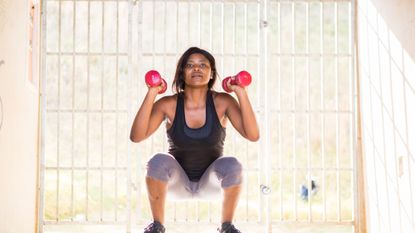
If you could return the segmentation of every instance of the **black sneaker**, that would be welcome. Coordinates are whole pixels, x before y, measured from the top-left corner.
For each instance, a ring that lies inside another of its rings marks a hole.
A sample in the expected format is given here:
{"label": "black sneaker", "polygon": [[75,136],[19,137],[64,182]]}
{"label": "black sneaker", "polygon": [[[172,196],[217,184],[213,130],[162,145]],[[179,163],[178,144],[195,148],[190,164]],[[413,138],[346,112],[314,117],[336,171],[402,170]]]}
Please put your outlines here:
{"label": "black sneaker", "polygon": [[240,233],[242,232],[235,228],[235,227],[232,223],[228,222],[224,222],[224,224],[223,222],[221,228],[219,228],[217,229],[219,233]]}
{"label": "black sneaker", "polygon": [[159,222],[158,221],[154,221],[154,222],[150,224],[144,229],[144,233],[165,233],[165,227]]}

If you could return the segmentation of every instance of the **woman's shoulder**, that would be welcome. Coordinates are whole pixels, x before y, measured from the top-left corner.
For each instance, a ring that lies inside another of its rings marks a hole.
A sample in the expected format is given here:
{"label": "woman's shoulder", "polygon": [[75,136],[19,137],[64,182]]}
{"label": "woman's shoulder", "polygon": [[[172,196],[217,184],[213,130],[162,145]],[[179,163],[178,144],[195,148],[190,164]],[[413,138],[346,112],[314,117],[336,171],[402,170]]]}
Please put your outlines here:
{"label": "woman's shoulder", "polygon": [[159,103],[157,104],[164,105],[170,105],[174,104],[175,105],[177,101],[177,94],[172,94],[174,95],[169,95],[161,97],[157,102]]}
{"label": "woman's shoulder", "polygon": [[173,94],[173,95],[164,96],[157,100],[155,104],[155,108],[156,108],[167,114],[175,111],[177,104],[177,94]]}
{"label": "woman's shoulder", "polygon": [[212,94],[215,104],[227,104],[231,102],[234,98],[230,94],[223,92],[212,91]]}
{"label": "woman's shoulder", "polygon": [[212,92],[212,95],[215,100],[216,99],[224,101],[228,100],[234,97],[231,96],[231,95],[225,92],[210,91]]}

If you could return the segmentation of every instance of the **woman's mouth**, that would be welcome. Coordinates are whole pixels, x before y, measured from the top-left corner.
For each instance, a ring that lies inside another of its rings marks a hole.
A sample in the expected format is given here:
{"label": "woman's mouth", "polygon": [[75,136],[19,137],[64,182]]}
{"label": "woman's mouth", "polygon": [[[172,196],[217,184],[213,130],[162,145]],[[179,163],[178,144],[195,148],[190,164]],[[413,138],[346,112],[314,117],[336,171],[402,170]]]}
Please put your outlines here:
{"label": "woman's mouth", "polygon": [[203,75],[199,73],[194,73],[196,74],[192,74],[191,77],[194,78],[203,78]]}

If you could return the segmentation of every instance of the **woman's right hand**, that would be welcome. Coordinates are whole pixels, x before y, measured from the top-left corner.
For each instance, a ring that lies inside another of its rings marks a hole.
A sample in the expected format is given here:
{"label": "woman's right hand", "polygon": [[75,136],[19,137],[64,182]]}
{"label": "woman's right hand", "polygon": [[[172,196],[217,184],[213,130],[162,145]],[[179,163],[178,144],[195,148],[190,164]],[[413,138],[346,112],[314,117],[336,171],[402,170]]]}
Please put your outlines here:
{"label": "woman's right hand", "polygon": [[167,84],[165,80],[163,78],[160,84],[161,85],[156,86],[152,86],[147,83],[146,84],[148,88],[148,92],[154,92],[157,94],[155,95],[164,93],[167,89]]}

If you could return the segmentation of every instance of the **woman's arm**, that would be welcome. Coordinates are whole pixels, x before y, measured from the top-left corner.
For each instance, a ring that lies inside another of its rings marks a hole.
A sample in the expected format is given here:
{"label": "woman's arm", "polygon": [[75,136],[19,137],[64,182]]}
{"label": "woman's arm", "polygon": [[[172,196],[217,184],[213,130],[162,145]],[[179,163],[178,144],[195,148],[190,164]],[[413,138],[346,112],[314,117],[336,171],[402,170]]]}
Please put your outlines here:
{"label": "woman's arm", "polygon": [[230,87],[235,93],[238,99],[239,103],[231,96],[227,94],[227,100],[228,106],[226,112],[226,114],[237,131],[244,137],[251,141],[257,141],[259,138],[259,131],[257,122],[250,102],[246,91],[244,88],[236,85],[229,85]]}
{"label": "woman's arm", "polygon": [[154,102],[159,90],[158,88],[150,88],[146,95],[137,113],[132,126],[130,134],[130,140],[134,142],[139,142],[147,138],[158,128],[165,117],[165,113],[164,109],[166,108],[166,97],[164,97],[154,103]]}

